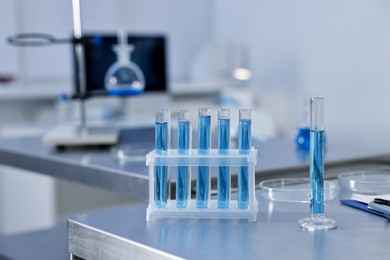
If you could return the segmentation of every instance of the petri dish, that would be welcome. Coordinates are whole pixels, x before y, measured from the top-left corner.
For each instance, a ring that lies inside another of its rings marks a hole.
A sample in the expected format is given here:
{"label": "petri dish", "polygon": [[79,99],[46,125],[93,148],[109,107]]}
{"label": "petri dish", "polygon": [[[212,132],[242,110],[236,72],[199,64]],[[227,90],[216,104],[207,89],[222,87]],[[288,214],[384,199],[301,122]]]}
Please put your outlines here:
{"label": "petri dish", "polygon": [[[279,179],[272,179],[263,181],[259,183],[261,195],[270,200],[276,201],[291,202],[310,203],[310,178],[281,178]],[[336,196],[336,184],[332,182],[328,181],[324,181],[324,201],[333,200]]]}
{"label": "petri dish", "polygon": [[115,146],[111,149],[111,154],[113,158],[120,161],[135,162],[144,162],[146,157],[145,157],[147,153],[148,153],[154,149],[154,144],[152,143],[134,143],[130,144],[122,144]]}
{"label": "petri dish", "polygon": [[339,173],[338,178],[339,184],[341,188],[355,193],[365,194],[369,195],[370,194],[374,195],[379,194],[390,194],[390,171],[353,171],[351,172]]}

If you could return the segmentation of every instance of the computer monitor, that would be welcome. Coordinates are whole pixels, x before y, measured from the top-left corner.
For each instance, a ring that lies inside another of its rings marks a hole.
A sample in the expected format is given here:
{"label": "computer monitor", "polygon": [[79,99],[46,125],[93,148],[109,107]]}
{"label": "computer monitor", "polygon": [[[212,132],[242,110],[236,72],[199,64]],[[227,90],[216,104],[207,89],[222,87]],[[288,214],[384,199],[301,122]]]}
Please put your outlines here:
{"label": "computer monitor", "polygon": [[[145,91],[166,91],[167,87],[166,54],[166,41],[164,35],[134,35],[128,34],[128,43],[134,45],[134,50],[131,55],[131,61],[137,64],[142,71],[145,77]],[[101,95],[107,95],[104,79],[108,69],[117,59],[115,52],[113,51],[113,47],[118,42],[116,34],[84,34],[81,40],[84,44],[85,65],[86,83],[86,93],[84,93],[86,97]],[[74,51],[74,69],[75,97],[79,97],[82,95],[78,78],[79,76],[76,67],[76,56]]]}

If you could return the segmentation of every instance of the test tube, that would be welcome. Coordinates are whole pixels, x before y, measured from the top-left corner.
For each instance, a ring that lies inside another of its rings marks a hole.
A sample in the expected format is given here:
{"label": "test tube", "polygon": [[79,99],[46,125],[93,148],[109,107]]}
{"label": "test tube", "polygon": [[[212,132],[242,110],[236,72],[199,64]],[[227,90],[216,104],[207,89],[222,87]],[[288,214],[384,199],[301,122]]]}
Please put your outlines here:
{"label": "test tube", "polygon": [[[184,155],[188,154],[191,140],[190,135],[191,130],[190,129],[190,125],[189,110],[179,110],[178,113],[177,130],[178,128],[177,150],[179,155]],[[189,191],[189,166],[178,166],[177,172],[176,193],[176,204],[177,208],[187,208],[187,202]]]}
{"label": "test tube", "polygon": [[310,103],[311,107],[310,122],[310,137],[312,145],[311,147],[310,166],[311,192],[311,214],[316,215],[324,215],[324,186],[323,182],[324,168],[324,115],[323,111],[324,107],[323,98],[312,98]]}
{"label": "test tube", "polygon": [[[225,108],[221,108],[218,112],[218,148],[219,154],[225,154],[229,153],[230,145],[230,109]],[[218,177],[217,186],[218,190],[217,197],[217,204],[218,208],[229,208],[230,192],[230,170],[229,166],[219,166],[218,173]]]}
{"label": "test tube", "polygon": [[[155,112],[155,152],[158,154],[162,154],[166,153],[168,149],[169,137],[168,125],[170,113],[168,109],[160,109]],[[168,184],[167,176],[168,166],[155,166],[155,203],[156,207],[165,207],[167,202],[168,187],[167,182]]]}
{"label": "test tube", "polygon": [[[210,131],[211,125],[211,110],[208,108],[200,108],[198,111],[198,150],[199,154],[208,154],[210,149],[210,141],[211,135]],[[198,169],[197,179],[196,200],[196,208],[208,208],[209,186],[210,179],[209,172],[209,166],[199,166]]]}
{"label": "test tube", "polygon": [[324,213],[324,154],[325,151],[324,146],[325,137],[324,126],[324,99],[321,97],[313,97],[310,101],[310,172],[311,194],[310,208],[311,216],[307,218],[300,219],[298,223],[301,227],[311,230],[325,229],[336,228],[336,221],[328,218],[325,218]]}
{"label": "test tube", "polygon": [[[239,119],[238,142],[238,148],[240,154],[249,154],[251,145],[251,109],[239,109]],[[238,208],[244,208],[244,209],[248,207],[248,174],[249,170],[248,166],[239,166],[238,183]]]}

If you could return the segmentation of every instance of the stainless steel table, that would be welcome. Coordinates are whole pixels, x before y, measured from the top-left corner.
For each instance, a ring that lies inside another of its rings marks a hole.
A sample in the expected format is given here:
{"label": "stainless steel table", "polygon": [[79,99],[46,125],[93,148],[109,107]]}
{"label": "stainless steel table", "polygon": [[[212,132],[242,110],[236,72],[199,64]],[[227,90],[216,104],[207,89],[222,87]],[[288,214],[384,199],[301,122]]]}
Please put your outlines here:
{"label": "stainless steel table", "polygon": [[[124,194],[136,199],[145,198],[147,191],[148,177],[144,159],[127,162],[116,160],[112,155],[110,147],[83,147],[59,149],[55,147],[43,144],[41,136],[29,137],[0,139],[0,164],[11,166],[58,178],[112,191]],[[153,143],[154,129],[150,128],[144,129],[135,129],[121,132],[119,142],[123,144],[142,144],[148,150],[153,150]]]}
{"label": "stainless steel table", "polygon": [[[42,144],[40,135],[35,137],[0,139],[0,164],[16,167],[55,177],[125,194],[133,198],[146,201],[148,193],[148,171],[144,161],[120,161],[113,159],[110,148],[84,148],[59,150],[51,146],[46,146]],[[228,238],[237,236],[244,237],[244,233],[250,233],[258,229],[262,231],[260,236],[255,239],[256,245],[249,241],[250,247],[259,247],[264,251],[273,244],[275,248],[282,248],[276,253],[281,255],[285,248],[294,248],[288,244],[296,240],[287,234],[295,234],[306,242],[304,249],[308,250],[308,243],[314,243],[319,235],[312,236],[307,233],[296,233],[296,221],[307,214],[307,206],[297,205],[284,207],[278,203],[272,204],[261,203],[260,222],[254,225],[247,223],[223,221],[217,222],[221,226],[221,230],[240,227],[239,231],[218,231],[220,236]],[[176,236],[190,241],[183,246],[185,252],[194,243],[194,250],[189,252],[197,251],[196,244],[200,246],[198,254],[201,255],[203,242],[192,238],[191,234],[198,235],[198,225],[207,238],[209,233],[215,233],[214,221],[200,221],[195,225],[185,222],[173,223],[168,221],[161,226],[146,225],[144,221],[145,213],[145,205],[136,208],[120,209],[114,212],[99,213],[95,216],[87,216],[76,218],[77,222],[81,219],[96,221],[101,217],[106,219],[107,225],[117,219],[119,225],[118,230],[130,235],[138,236],[137,229],[140,233],[147,231],[143,239],[151,239],[151,243],[157,243],[156,238],[167,236]],[[256,183],[263,179],[298,176],[308,176],[308,154],[295,149],[293,141],[272,139],[264,142],[254,141],[254,145],[259,151],[259,162],[256,168]],[[354,143],[333,142],[330,138],[326,154],[326,170],[325,177],[330,178],[335,176],[341,171],[364,168],[388,167],[390,158],[388,150],[361,147],[358,142]],[[141,143],[146,147],[153,150],[154,128],[135,128],[122,131],[120,137],[120,144],[128,144]],[[329,205],[328,215],[339,221],[344,221],[346,225],[339,225],[337,232],[344,233],[343,229],[353,224],[346,220],[350,214],[357,214],[365,227],[364,232],[348,231],[358,235],[368,232],[365,236],[371,238],[377,235],[369,231],[365,218],[371,219],[376,216],[366,216],[351,209],[344,209],[332,217],[332,207],[340,207],[337,202]],[[274,230],[282,234],[277,236],[283,237],[283,226],[287,228],[286,239],[267,240],[268,237],[273,238],[273,234],[264,233],[264,230]],[[49,237],[48,241],[52,241],[51,236],[43,236],[40,232],[31,240],[46,241],[44,237]],[[224,249],[223,243],[228,241],[223,239],[216,244]],[[235,248],[236,244],[229,240],[227,247]],[[322,239],[328,241],[329,232],[325,232]],[[380,220],[373,219],[375,225],[382,225]],[[174,249],[175,245],[168,243],[169,250]],[[160,252],[151,249],[149,244],[147,252]],[[130,221],[139,226],[127,226]],[[353,256],[354,248],[344,250],[350,250]],[[8,240],[13,245],[16,240]],[[3,250],[0,242],[0,255]],[[130,240],[134,237],[128,237],[124,241]],[[332,239],[328,244],[335,244]],[[367,240],[375,243],[375,239]],[[360,224],[354,224],[361,229]],[[298,242],[298,246],[305,242]],[[115,252],[120,256],[120,251]],[[266,210],[269,206],[272,210]],[[311,250],[317,250],[314,246]],[[360,245],[355,248],[360,249]],[[342,218],[338,217],[340,213]],[[21,239],[20,235],[17,240]]]}
{"label": "stainless steel table", "polygon": [[309,215],[309,205],[304,203],[272,202],[257,194],[260,205],[259,220],[255,223],[250,223],[246,220],[160,220],[148,223],[145,219],[146,204],[128,208],[121,208],[97,213],[81,215],[73,217],[68,220],[68,249],[74,259],[172,259],[176,258],[199,259],[377,259],[390,259],[390,221],[380,217],[339,204],[338,199],[326,203],[326,215],[336,220],[338,224],[337,228],[333,230],[312,232],[300,229],[297,224],[298,219]]}
{"label": "stainless steel table", "polygon": [[[121,193],[133,198],[146,200],[148,195],[148,170],[143,160],[133,161],[120,161],[113,158],[110,148],[104,147],[69,149],[59,150],[54,147],[41,144],[41,136],[20,138],[0,139],[0,164],[16,167],[43,174]],[[293,140],[279,139],[271,139],[264,142],[254,140],[253,144],[259,151],[259,160],[256,170],[256,184],[261,180],[278,177],[308,176],[308,152],[296,151]],[[359,168],[370,168],[387,165],[390,161],[389,150],[360,147],[358,143],[330,142],[326,154],[326,177],[333,177],[342,170],[347,170]],[[154,128],[135,128],[121,131],[119,144],[142,144],[146,151],[152,150],[154,145]],[[193,140],[196,144],[196,134]],[[234,185],[235,180],[233,176],[232,183]]]}

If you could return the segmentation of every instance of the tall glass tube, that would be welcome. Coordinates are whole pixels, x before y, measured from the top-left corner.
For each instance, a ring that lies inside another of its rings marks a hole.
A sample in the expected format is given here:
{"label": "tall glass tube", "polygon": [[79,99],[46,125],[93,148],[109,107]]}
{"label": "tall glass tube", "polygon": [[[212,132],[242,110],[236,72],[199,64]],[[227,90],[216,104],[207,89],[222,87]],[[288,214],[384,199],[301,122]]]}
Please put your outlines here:
{"label": "tall glass tube", "polygon": [[[208,108],[200,108],[198,112],[198,150],[199,154],[208,154],[210,149],[211,127],[211,110]],[[196,200],[196,208],[208,208],[209,186],[210,181],[209,170],[209,166],[199,166],[198,169],[197,179]]]}
{"label": "tall glass tube", "polygon": [[[218,112],[218,149],[220,154],[225,154],[229,153],[230,145],[230,109],[225,108],[221,108]],[[230,170],[229,166],[219,166],[218,173],[218,177],[217,186],[218,190],[217,197],[217,204],[218,208],[228,208],[230,199]]]}
{"label": "tall glass tube", "polygon": [[[177,130],[178,128],[177,150],[179,155],[184,155],[188,154],[191,140],[190,135],[191,134],[190,125],[189,110],[179,110],[178,113]],[[189,191],[189,166],[178,166],[177,172],[176,193],[176,204],[177,208],[187,208],[187,203]]]}
{"label": "tall glass tube", "polygon": [[[155,112],[155,152],[158,154],[163,154],[167,152],[169,143],[169,132],[168,125],[170,114],[168,109],[160,109]],[[167,173],[168,169],[167,166],[155,166],[155,184],[154,182],[155,188],[155,203],[156,207],[164,207],[166,206],[168,191],[168,184]]]}
{"label": "tall glass tube", "polygon": [[324,151],[325,153],[324,144],[325,135],[324,130],[324,99],[321,97],[312,97],[310,103],[310,174],[311,196],[310,206],[311,216],[307,218],[301,219],[298,222],[301,227],[311,230],[336,228],[336,223],[333,219],[324,218]]}
{"label": "tall glass tube", "polygon": [[[251,109],[239,109],[239,119],[238,142],[238,148],[240,154],[247,154],[250,152],[251,142]],[[242,166],[239,168],[238,179],[238,208],[248,208],[248,174],[249,170],[248,166]]]}
{"label": "tall glass tube", "polygon": [[311,103],[310,138],[313,145],[310,146],[310,163],[311,197],[311,215],[324,215],[324,186],[323,182],[324,170],[324,110],[323,98],[312,98]]}

